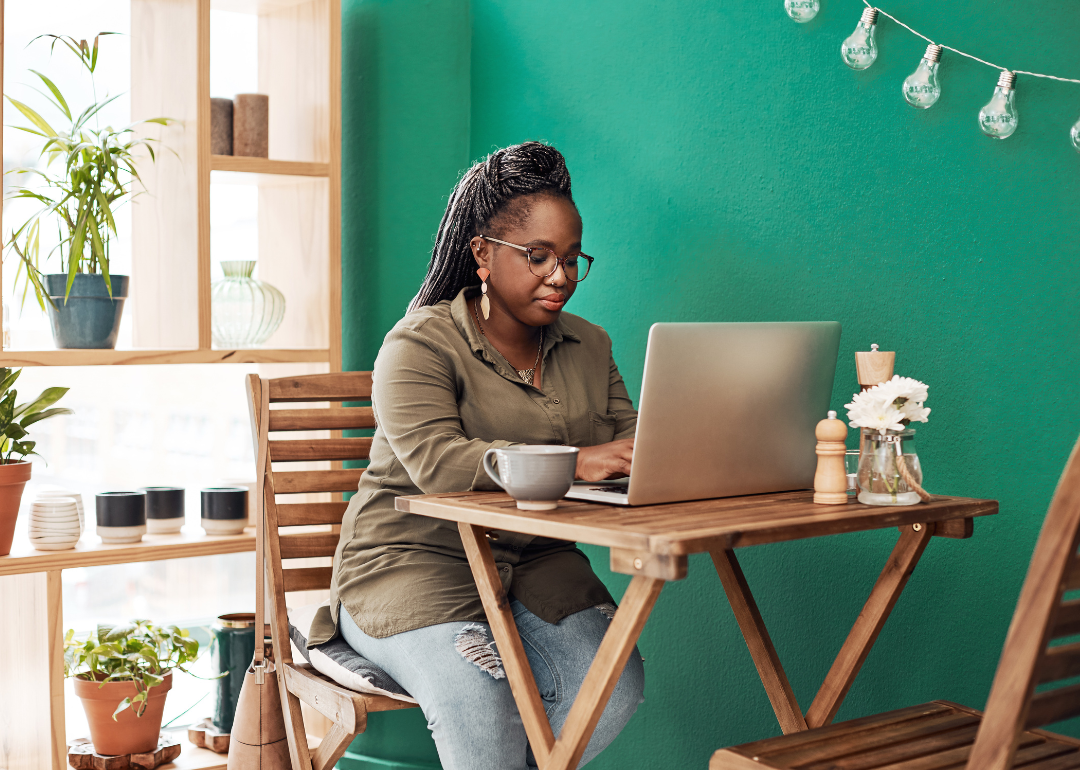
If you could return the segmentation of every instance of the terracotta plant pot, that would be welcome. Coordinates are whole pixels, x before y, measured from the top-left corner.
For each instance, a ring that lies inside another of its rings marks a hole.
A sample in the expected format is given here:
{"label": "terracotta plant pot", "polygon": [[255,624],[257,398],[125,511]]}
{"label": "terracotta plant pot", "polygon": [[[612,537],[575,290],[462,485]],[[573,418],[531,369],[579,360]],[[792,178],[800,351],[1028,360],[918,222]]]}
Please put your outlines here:
{"label": "terracotta plant pot", "polygon": [[0,556],[10,554],[11,547],[22,496],[25,485],[31,476],[31,464],[25,461],[8,463],[0,463]]}
{"label": "terracotta plant pot", "polygon": [[114,721],[112,716],[120,702],[137,694],[135,683],[129,681],[109,682],[102,685],[98,682],[74,677],[74,691],[81,700],[89,725],[94,750],[101,755],[122,755],[153,752],[158,744],[166,696],[172,684],[172,672],[165,675],[163,683],[150,689],[146,707],[141,717],[136,717],[134,709],[128,708],[121,712]]}

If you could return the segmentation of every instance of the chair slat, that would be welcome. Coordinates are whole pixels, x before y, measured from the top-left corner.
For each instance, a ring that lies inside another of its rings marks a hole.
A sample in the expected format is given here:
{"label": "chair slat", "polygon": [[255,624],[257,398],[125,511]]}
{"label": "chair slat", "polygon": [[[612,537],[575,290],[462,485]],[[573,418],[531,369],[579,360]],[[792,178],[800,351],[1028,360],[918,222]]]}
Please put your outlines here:
{"label": "chair slat", "polygon": [[1080,589],[1080,559],[1074,557],[1066,569],[1063,582],[1063,591],[1070,591]]}
{"label": "chair slat", "polygon": [[311,567],[304,568],[283,569],[284,592],[328,589],[331,583],[333,567]]}
{"label": "chair slat", "polygon": [[908,720],[897,724],[861,731],[836,740],[825,741],[805,746],[780,754],[771,754],[767,757],[770,763],[810,768],[815,763],[834,763],[840,757],[874,750],[893,745],[901,741],[908,742],[964,727],[977,726],[978,718],[966,713],[947,712],[917,720]]}
{"label": "chair slat", "polygon": [[272,462],[338,460],[362,460],[368,458],[372,442],[372,438],[341,438],[337,439],[275,440],[269,442],[270,457]]}
{"label": "chair slat", "polygon": [[372,383],[371,372],[344,372],[328,374],[278,378],[265,381],[269,384],[271,402],[301,402],[370,400]]}
{"label": "chair slat", "polygon": [[277,504],[278,527],[309,525],[334,524],[340,524],[349,503],[342,501],[332,502],[288,504]]}
{"label": "chair slat", "polygon": [[840,723],[833,724],[810,731],[802,731],[760,740],[738,747],[738,752],[744,752],[749,756],[773,756],[810,745],[838,739],[850,735],[867,731],[874,731],[904,722],[924,719],[928,717],[955,712],[954,707],[938,702],[932,702],[893,711],[860,718]]}
{"label": "chair slat", "polygon": [[[1045,759],[1032,763],[1022,765],[1023,770],[1075,770],[1080,767],[1080,755],[1074,752],[1067,754]],[[1018,763],[1014,763],[1014,767],[1018,768],[1022,766]]]}
{"label": "chair slat", "polygon": [[1030,728],[1050,724],[1080,714],[1080,684],[1062,687],[1036,694],[1032,697],[1024,727]]}
{"label": "chair slat", "polygon": [[1074,643],[1048,649],[1036,668],[1037,684],[1056,681],[1080,675],[1080,643]]}
{"label": "chair slat", "polygon": [[1080,633],[1080,600],[1073,600],[1060,603],[1050,638],[1055,639]]}
{"label": "chair slat", "polygon": [[346,408],[311,409],[275,409],[270,412],[270,431],[337,430],[372,428],[377,427],[372,407],[348,407]]}
{"label": "chair slat", "polygon": [[274,486],[276,494],[288,494],[318,492],[347,492],[356,491],[364,468],[352,469],[316,471],[291,471],[287,472],[277,471],[273,473]]}
{"label": "chair slat", "polygon": [[305,533],[303,534],[283,534],[279,536],[281,559],[334,556],[340,535],[333,533]]}
{"label": "chair slat", "polygon": [[807,770],[872,770],[894,764],[931,753],[936,753],[972,745],[978,728],[978,719],[972,716],[972,722],[960,728],[934,732],[921,735],[907,736],[903,739],[877,749],[806,766]]}

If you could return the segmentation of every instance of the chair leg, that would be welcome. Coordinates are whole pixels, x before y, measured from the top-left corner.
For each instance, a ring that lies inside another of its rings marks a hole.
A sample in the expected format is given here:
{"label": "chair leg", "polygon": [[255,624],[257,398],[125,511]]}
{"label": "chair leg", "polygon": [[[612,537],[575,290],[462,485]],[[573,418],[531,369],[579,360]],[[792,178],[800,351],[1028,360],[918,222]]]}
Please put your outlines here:
{"label": "chair leg", "polygon": [[312,757],[313,770],[328,770],[336,764],[358,733],[349,732],[339,724],[335,723],[315,751]]}
{"label": "chair leg", "polygon": [[293,770],[312,770],[312,764],[307,742],[307,737],[299,700],[296,695],[288,690],[283,666],[278,668],[277,672],[279,689],[291,764]]}

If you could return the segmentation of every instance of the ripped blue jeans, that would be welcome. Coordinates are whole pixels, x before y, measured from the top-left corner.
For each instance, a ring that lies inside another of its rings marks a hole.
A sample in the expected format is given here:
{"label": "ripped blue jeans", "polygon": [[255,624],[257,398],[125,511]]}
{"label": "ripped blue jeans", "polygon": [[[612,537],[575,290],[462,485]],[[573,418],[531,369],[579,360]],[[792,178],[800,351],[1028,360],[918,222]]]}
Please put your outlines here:
{"label": "ripped blue jeans", "polygon": [[[444,770],[524,770],[537,766],[487,623],[457,622],[435,625],[378,639],[363,633],[342,606],[340,614],[340,631],[351,647],[383,669],[418,700],[432,732]],[[608,604],[574,613],[556,624],[548,624],[528,610],[517,600],[512,600],[511,609],[554,734],[558,736],[610,621],[611,608]],[[580,761],[582,767],[613,741],[643,701],[644,674],[641,656],[635,647]]]}

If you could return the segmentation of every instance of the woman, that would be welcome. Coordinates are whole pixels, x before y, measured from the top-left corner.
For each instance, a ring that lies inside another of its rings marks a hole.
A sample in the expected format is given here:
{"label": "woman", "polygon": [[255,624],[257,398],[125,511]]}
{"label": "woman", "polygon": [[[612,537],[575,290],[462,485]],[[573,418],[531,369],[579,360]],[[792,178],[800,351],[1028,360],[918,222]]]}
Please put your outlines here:
{"label": "woman", "polygon": [[[400,495],[494,488],[480,462],[487,449],[517,443],[579,446],[576,477],[593,481],[630,472],[636,415],[611,355],[611,341],[601,328],[562,311],[593,260],[580,253],[582,230],[563,157],[551,147],[532,142],[499,150],[467,172],[455,188],[440,227],[426,279],[406,315],[386,337],[374,367],[373,402],[378,424],[368,467],[344,517],[335,565],[331,602],[339,630],[352,647],[385,670],[417,699],[429,723],[445,770],[515,770],[536,767],[454,523],[396,512],[393,499]],[[489,533],[493,554],[512,600],[512,610],[553,729],[557,736],[615,609],[610,595],[573,543],[506,532]],[[615,738],[642,700],[642,660],[635,652],[630,659],[581,761],[586,763]],[[333,633],[313,634],[315,644]]]}

